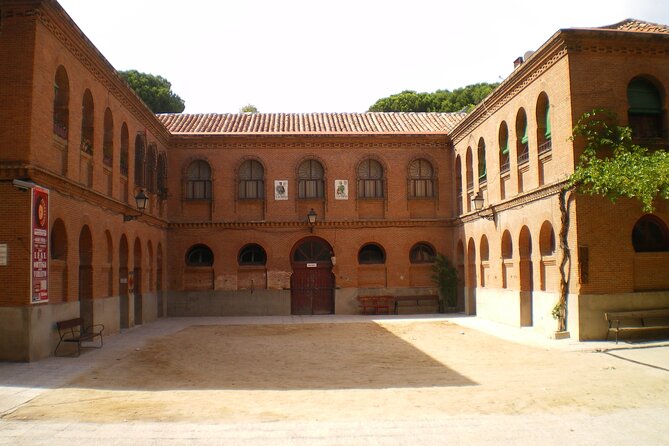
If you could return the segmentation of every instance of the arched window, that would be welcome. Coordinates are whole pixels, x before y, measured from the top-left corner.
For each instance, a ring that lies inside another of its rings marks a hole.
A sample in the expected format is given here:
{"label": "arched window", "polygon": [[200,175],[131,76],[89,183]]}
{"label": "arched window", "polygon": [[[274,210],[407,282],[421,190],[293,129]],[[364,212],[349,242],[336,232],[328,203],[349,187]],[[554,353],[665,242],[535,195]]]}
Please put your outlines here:
{"label": "arched window", "polygon": [[196,160],[190,164],[187,171],[186,192],[186,198],[194,200],[211,200],[211,169],[208,163],[203,160]]}
{"label": "arched window", "polygon": [[157,147],[155,143],[151,143],[148,147],[147,155],[145,165],[145,187],[151,192],[156,193],[156,183],[157,161]]}
{"label": "arched window", "polygon": [[486,152],[485,142],[483,138],[479,138],[477,154],[478,156],[478,171],[479,185],[487,182]]}
{"label": "arched window", "polygon": [[537,100],[536,113],[537,130],[538,152],[540,154],[546,153],[552,150],[552,134],[550,116],[550,105],[549,100],[546,94],[542,92]]}
{"label": "arched window", "polygon": [[660,93],[654,84],[650,81],[640,77],[635,77],[629,84],[627,88],[628,107],[628,119],[634,138],[651,138],[662,137],[663,133],[663,99]]}
{"label": "arched window", "polygon": [[517,152],[517,159],[518,165],[519,165],[529,162],[529,138],[526,112],[521,108],[518,113],[516,118]]}
{"label": "arched window", "polygon": [[264,249],[260,245],[254,244],[248,244],[241,249],[238,256],[238,265],[266,265],[266,254]]}
{"label": "arched window", "polygon": [[54,83],[53,126],[53,133],[63,139],[68,140],[69,115],[69,81],[67,73],[64,67],[62,65],[57,68]]}
{"label": "arched window", "polygon": [[94,142],[94,104],[92,95],[90,90],[86,89],[83,96],[82,105],[81,139],[81,151],[89,154],[93,154]]}
{"label": "arched window", "polygon": [[462,171],[462,164],[460,155],[456,155],[455,172],[455,182],[456,186],[457,206],[457,214],[460,215],[463,213],[463,204]]}
{"label": "arched window", "polygon": [[411,248],[410,255],[410,261],[412,264],[421,263],[434,263],[435,251],[433,247],[425,243],[418,243]]}
{"label": "arched window", "polygon": [[435,197],[435,178],[433,166],[430,162],[424,159],[416,159],[411,162],[409,166],[409,198],[431,198]]}
{"label": "arched window", "polygon": [[556,246],[556,240],[554,231],[552,226],[549,221],[545,221],[542,225],[539,238],[540,250],[541,256],[544,257],[552,256],[555,254]]}
{"label": "arched window", "polygon": [[238,188],[238,199],[264,199],[264,169],[261,163],[256,160],[246,160],[240,166],[238,174],[239,179]]}
{"label": "arched window", "polygon": [[135,171],[135,185],[141,187],[145,185],[145,165],[146,151],[145,146],[144,139],[142,135],[138,134],[135,140],[135,163],[134,167]]}
{"label": "arched window", "polygon": [[113,139],[114,128],[113,117],[110,109],[106,107],[104,117],[104,123],[103,146],[103,163],[108,166],[111,166],[113,161]]}
{"label": "arched window", "polygon": [[324,167],[316,160],[310,159],[301,163],[298,168],[298,197],[301,199],[320,199],[324,197]]}
{"label": "arched window", "polygon": [[124,121],[121,127],[121,136],[120,159],[120,171],[122,175],[127,176],[128,174],[128,167],[129,145],[129,133],[127,125]]}
{"label": "arched window", "polygon": [[466,153],[466,181],[468,190],[473,190],[474,186],[473,173],[473,168],[472,151],[471,147],[468,147]]}
{"label": "arched window", "polygon": [[167,190],[167,159],[164,151],[159,153],[158,157],[157,178],[157,192],[162,199],[166,198]]}
{"label": "arched window", "polygon": [[385,252],[379,245],[370,243],[363,246],[360,250],[358,254],[358,258],[359,264],[385,264]]}
{"label": "arched window", "polygon": [[366,159],[359,164],[357,170],[357,197],[363,199],[380,199],[384,198],[384,175],[383,168],[379,162],[373,159]]}
{"label": "arched window", "polygon": [[633,229],[632,236],[632,244],[636,252],[660,252],[669,251],[669,232],[664,222],[658,217],[649,214],[642,217],[638,220]]}
{"label": "arched window", "polygon": [[513,253],[513,249],[511,235],[507,229],[503,234],[502,239],[502,243],[501,248],[502,258],[507,260],[512,259]]}
{"label": "arched window", "polygon": [[213,264],[213,254],[211,250],[208,246],[202,244],[198,244],[191,247],[188,251],[186,255],[186,265],[193,267],[211,267]]}
{"label": "arched window", "polygon": [[508,139],[508,126],[504,120],[500,125],[498,139],[500,150],[499,155],[500,173],[504,173],[509,171],[510,169],[509,142]]}

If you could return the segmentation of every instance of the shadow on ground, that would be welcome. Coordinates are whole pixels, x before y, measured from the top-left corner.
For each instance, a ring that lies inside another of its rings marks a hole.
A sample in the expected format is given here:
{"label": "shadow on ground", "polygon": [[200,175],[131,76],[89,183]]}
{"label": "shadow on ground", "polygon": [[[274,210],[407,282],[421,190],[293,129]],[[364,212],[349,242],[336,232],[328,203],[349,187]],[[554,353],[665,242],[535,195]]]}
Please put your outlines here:
{"label": "shadow on ground", "polygon": [[286,390],[315,389],[377,389],[402,387],[467,386],[475,383],[422,352],[407,342],[377,324],[315,324],[311,325],[262,325],[192,326],[174,334],[154,339],[144,347],[113,359],[70,383],[69,387],[109,390]]}

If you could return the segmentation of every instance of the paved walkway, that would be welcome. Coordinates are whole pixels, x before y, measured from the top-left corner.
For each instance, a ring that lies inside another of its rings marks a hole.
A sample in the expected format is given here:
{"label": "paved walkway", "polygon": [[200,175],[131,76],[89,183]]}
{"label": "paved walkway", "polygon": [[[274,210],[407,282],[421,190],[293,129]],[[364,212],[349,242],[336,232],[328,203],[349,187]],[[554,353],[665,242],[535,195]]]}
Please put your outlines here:
{"label": "paved walkway", "polygon": [[[61,387],[74,375],[85,372],[129,349],[141,348],[148,339],[176,332],[191,325],[220,324],[279,324],[367,322],[371,320],[402,321],[408,318],[355,316],[290,316],[285,317],[211,318],[169,318],[125,331],[120,335],[106,337],[104,349],[87,351],[78,358],[49,358],[35,363],[0,363],[0,445],[24,445],[47,444],[51,445],[92,444],[100,445],[137,444],[175,445],[180,444],[233,444],[364,445],[433,444],[500,445],[539,444],[543,446],[632,444],[669,445],[669,424],[664,413],[643,407],[599,415],[575,413],[568,416],[542,415],[499,415],[457,416],[432,420],[408,420],[401,422],[368,420],[347,423],[313,422],[229,423],[225,424],[197,423],[157,423],[137,422],[96,424],[73,421],[66,423],[32,421],[8,421],[1,417],[44,392]],[[669,343],[630,344],[609,342],[578,342],[571,339],[559,340],[548,339],[530,330],[503,326],[473,317],[441,316],[410,316],[413,321],[448,321],[497,336],[510,341],[547,349],[600,351],[622,361],[667,372],[667,381],[669,386]]]}

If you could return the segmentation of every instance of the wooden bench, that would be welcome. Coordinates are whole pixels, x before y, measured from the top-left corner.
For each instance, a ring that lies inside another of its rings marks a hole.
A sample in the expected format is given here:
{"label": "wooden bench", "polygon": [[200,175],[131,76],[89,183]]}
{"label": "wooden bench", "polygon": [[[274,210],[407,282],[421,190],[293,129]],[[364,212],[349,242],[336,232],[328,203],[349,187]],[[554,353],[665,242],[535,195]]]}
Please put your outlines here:
{"label": "wooden bench", "polygon": [[607,341],[611,332],[615,332],[617,345],[618,341],[618,336],[620,332],[625,331],[660,330],[669,329],[669,308],[659,309],[637,310],[630,311],[610,312],[605,313],[605,317],[608,322],[608,330],[606,338]]}
{"label": "wooden bench", "polygon": [[370,310],[374,312],[369,314],[382,314],[381,311],[383,311],[383,314],[390,314],[391,307],[393,303],[393,296],[358,296],[359,306],[363,314],[367,314]]}
{"label": "wooden bench", "polygon": [[410,296],[394,296],[394,314],[399,314],[399,309],[402,307],[423,307],[427,305],[432,306],[436,305],[438,311],[439,307],[439,299],[438,295],[418,295]]}
{"label": "wooden bench", "polygon": [[54,356],[58,356],[57,353],[60,346],[64,343],[76,343],[77,347],[77,355],[79,357],[83,342],[94,342],[95,338],[99,338],[99,346],[93,345],[94,348],[101,348],[103,344],[102,335],[104,328],[103,324],[92,325],[94,326],[84,327],[82,318],[75,318],[73,319],[57,322],[57,326],[60,338],[57,346],[54,352]]}

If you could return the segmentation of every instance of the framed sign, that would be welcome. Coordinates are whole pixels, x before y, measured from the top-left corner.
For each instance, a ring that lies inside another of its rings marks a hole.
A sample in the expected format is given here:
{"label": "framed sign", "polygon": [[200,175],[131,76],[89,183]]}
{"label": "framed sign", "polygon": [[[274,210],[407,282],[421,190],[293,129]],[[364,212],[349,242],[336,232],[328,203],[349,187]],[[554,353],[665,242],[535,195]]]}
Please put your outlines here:
{"label": "framed sign", "polygon": [[288,200],[288,180],[275,180],[274,182],[275,200]]}
{"label": "framed sign", "polygon": [[49,190],[36,186],[31,188],[31,264],[31,303],[39,303],[48,302],[48,275],[49,253]]}
{"label": "framed sign", "polygon": [[338,200],[348,200],[348,180],[335,180],[335,199]]}

